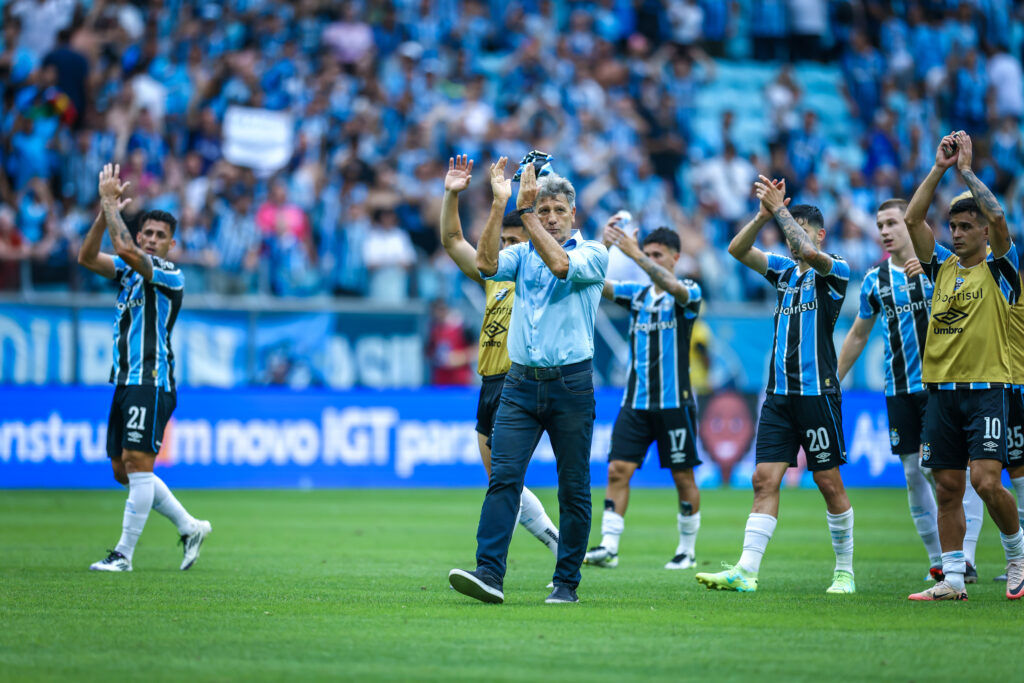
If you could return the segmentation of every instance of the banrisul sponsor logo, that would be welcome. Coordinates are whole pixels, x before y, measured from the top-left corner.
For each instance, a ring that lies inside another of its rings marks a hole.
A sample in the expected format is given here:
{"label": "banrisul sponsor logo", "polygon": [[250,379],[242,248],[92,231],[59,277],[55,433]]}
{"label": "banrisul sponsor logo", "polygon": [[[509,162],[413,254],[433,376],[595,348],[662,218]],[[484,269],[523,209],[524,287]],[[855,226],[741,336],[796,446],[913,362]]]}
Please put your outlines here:
{"label": "banrisul sponsor logo", "polygon": [[811,301],[789,306],[781,307],[776,307],[776,314],[789,315],[795,315],[818,309],[817,308],[817,300],[813,300]]}

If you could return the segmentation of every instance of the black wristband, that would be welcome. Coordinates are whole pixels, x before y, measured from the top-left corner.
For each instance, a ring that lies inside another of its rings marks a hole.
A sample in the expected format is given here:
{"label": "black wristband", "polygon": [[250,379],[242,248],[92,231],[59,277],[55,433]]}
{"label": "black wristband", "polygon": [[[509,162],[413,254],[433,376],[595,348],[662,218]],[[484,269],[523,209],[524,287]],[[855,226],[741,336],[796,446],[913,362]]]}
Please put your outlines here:
{"label": "black wristband", "polygon": [[534,213],[534,206],[529,206],[516,210],[517,215],[520,217],[527,213]]}

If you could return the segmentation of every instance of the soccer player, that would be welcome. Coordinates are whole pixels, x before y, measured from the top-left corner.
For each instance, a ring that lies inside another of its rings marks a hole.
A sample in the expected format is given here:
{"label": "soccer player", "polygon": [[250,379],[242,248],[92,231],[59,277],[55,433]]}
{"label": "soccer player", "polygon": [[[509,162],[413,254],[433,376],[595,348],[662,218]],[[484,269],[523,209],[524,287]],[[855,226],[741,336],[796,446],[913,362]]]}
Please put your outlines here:
{"label": "soccer player", "polygon": [[[867,272],[861,287],[859,313],[844,342],[838,358],[838,379],[842,381],[864,349],[878,315],[885,313],[885,345],[886,399],[891,450],[901,460],[906,478],[911,515],[928,554],[930,565],[929,578],[941,582],[941,553],[937,524],[937,508],[931,484],[920,466],[920,448],[928,395],[921,379],[921,363],[926,337],[933,288],[916,256],[904,219],[907,203],[904,199],[888,199],[877,208],[876,221],[882,244],[891,257]],[[981,524],[982,502],[968,484],[965,500],[965,513],[968,519],[968,534],[976,544]],[[966,581],[976,580],[973,555],[968,558]]]}
{"label": "soccer player", "polygon": [[[119,282],[111,380],[116,385],[108,422],[107,449],[116,481],[129,487],[120,541],[107,557],[89,566],[92,571],[131,572],[133,552],[152,508],[175,523],[185,551],[180,570],[188,570],[198,558],[203,541],[213,528],[209,521],[193,519],[153,470],[166,425],[176,405],[171,333],[182,302],[184,280],[179,268],[164,259],[174,244],[175,218],[164,211],[150,211],[142,215],[137,239],[133,240],[119,211],[130,201],[122,196],[128,184],[119,182],[119,166],[106,165],[98,177],[102,211],[84,239],[79,254],[79,263],[94,272]],[[116,256],[99,252],[105,227],[109,232]]]}
{"label": "soccer player", "polygon": [[[507,341],[515,295],[515,282],[484,281],[476,267],[477,250],[465,240],[458,214],[458,194],[469,187],[473,163],[465,154],[449,160],[440,220],[441,240],[446,251],[465,275],[484,287],[486,302],[479,340],[478,372],[482,380],[477,410],[478,443],[483,463],[489,477],[491,472],[490,439],[506,373],[510,366]],[[511,196],[511,181],[503,177],[508,158],[502,157],[489,169],[493,199],[487,223],[501,224],[501,245],[505,248],[527,241],[521,218],[515,212],[503,216],[507,203]],[[520,502],[518,521],[557,556],[558,530],[546,513],[541,502],[534,493],[524,486]]]}
{"label": "soccer player", "polygon": [[[909,595],[910,600],[966,600],[964,539],[965,526],[962,504],[968,464],[972,483],[999,528],[1007,562],[1007,598],[1018,599],[1024,595],[1024,539],[1012,495],[1000,484],[1001,470],[1006,461],[1007,389],[1011,384],[1009,324],[1009,308],[1020,299],[1021,285],[1017,272],[1018,262],[1002,209],[994,196],[972,171],[972,141],[962,130],[942,138],[933,167],[912,198],[905,217],[916,254],[934,285],[933,302],[923,361],[922,381],[930,389],[922,454],[923,465],[931,468],[935,479],[944,580],[922,592]],[[970,190],[952,201],[949,220],[954,252],[938,244],[925,219],[936,188],[947,169],[955,165]]]}
{"label": "soccer player", "polygon": [[[784,181],[770,181],[762,175],[754,188],[761,205],[756,217],[737,234],[728,247],[731,255],[766,278],[777,290],[774,339],[765,401],[762,407],[756,443],[756,465],[753,477],[754,500],[745,531],[742,556],[736,565],[718,573],[697,573],[696,579],[711,589],[751,592],[757,589],[760,563],[777,523],[781,482],[787,468],[796,465],[800,446],[805,450],[808,469],[824,498],[836,561],[830,593],[853,593],[855,589],[853,565],[853,534],[854,514],[838,468],[846,459],[833,333],[849,281],[850,270],[845,261],[820,249],[825,236],[821,211],[810,205],[798,205],[788,210]],[[793,258],[766,253],[753,246],[760,229],[773,217],[786,239]]]}
{"label": "soccer player", "polygon": [[673,558],[665,565],[665,569],[688,569],[695,566],[695,543],[700,524],[699,491],[694,478],[694,467],[700,463],[696,450],[695,403],[689,379],[689,357],[691,333],[701,305],[701,289],[693,280],[678,280],[673,273],[681,245],[678,233],[666,227],[660,227],[645,238],[641,247],[634,236],[626,234],[613,220],[605,227],[606,245],[610,240],[650,276],[652,284],[605,281],[602,295],[630,311],[631,364],[620,411],[613,430],[600,544],[586,552],[585,563],[600,567],[612,568],[618,565],[618,550],[630,494],[629,484],[634,473],[642,464],[651,442],[657,442],[661,468],[671,469],[679,500],[677,519],[679,542]]}
{"label": "soccer player", "polygon": [[[1010,310],[1010,350],[1011,377],[1013,385],[1009,392],[1008,420],[1007,425],[1007,472],[1016,495],[1018,519],[1024,527],[1024,296]],[[997,581],[1005,581],[1007,577],[1003,574],[994,578]]]}

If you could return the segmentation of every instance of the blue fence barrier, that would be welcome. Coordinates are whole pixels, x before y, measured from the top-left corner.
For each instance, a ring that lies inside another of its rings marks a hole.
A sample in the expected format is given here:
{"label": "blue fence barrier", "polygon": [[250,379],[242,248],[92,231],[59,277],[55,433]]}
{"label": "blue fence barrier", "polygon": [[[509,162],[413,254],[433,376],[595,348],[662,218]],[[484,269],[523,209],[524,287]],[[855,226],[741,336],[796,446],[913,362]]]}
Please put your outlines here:
{"label": "blue fence barrier", "polygon": [[[475,426],[476,390],[467,388],[332,392],[321,390],[250,389],[230,390],[183,388],[178,395],[178,407],[166,435],[156,470],[174,487],[322,488],[327,487],[484,487],[487,478],[480,463]],[[113,485],[106,454],[106,423],[113,387],[26,387],[0,386],[0,488],[103,488]],[[720,486],[724,477],[731,486],[749,487],[758,399],[755,395],[723,392],[702,403],[698,432],[702,463],[696,474],[703,487]],[[883,396],[873,393],[849,392],[842,400],[849,461],[842,474],[849,486],[903,486],[900,461],[890,454]],[[592,454],[592,476],[595,486],[606,482],[606,458],[621,391],[599,390]],[[537,449],[526,479],[531,486],[551,486],[557,484],[553,454],[546,437]],[[668,486],[671,480],[650,455],[635,480],[636,486]],[[790,469],[789,485],[813,486],[807,471]]]}

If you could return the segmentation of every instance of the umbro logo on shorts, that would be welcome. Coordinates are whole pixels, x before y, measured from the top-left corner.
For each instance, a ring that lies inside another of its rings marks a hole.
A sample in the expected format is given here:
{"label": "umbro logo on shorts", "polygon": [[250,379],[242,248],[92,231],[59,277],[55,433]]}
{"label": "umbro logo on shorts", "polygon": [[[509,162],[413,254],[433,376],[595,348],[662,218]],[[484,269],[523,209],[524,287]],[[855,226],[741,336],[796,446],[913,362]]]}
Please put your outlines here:
{"label": "umbro logo on shorts", "polygon": [[820,463],[826,463],[831,457],[831,452],[821,452],[816,455],[816,460]]}
{"label": "umbro logo on shorts", "polygon": [[127,440],[133,443],[140,443],[143,435],[139,432],[135,431],[131,431],[127,433]]}
{"label": "umbro logo on shorts", "polygon": [[1018,449],[1014,449],[1009,451],[1008,455],[1012,458],[1018,458],[1022,455],[1024,455],[1024,450]]}
{"label": "umbro logo on shorts", "polygon": [[984,449],[984,450],[993,452],[998,449],[998,444],[993,441],[987,441],[982,444]]}

